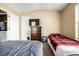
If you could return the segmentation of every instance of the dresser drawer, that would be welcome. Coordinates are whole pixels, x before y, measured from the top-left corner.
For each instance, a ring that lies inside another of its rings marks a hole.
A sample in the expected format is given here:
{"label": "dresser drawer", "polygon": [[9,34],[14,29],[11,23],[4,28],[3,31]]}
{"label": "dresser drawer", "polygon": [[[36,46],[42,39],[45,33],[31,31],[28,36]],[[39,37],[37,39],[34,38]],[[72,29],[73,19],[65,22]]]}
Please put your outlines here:
{"label": "dresser drawer", "polygon": [[39,27],[33,26],[35,27],[31,27],[31,40],[41,40],[41,27]]}

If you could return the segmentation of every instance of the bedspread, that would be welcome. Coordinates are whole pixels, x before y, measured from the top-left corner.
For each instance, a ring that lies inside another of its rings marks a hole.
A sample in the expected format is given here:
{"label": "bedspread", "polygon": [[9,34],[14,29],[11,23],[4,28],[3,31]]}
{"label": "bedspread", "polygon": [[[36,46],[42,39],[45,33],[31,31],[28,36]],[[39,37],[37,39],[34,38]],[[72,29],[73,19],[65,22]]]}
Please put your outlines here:
{"label": "bedspread", "polygon": [[43,54],[43,46],[41,42],[37,41],[6,41],[4,42],[0,42],[0,56],[42,56]]}

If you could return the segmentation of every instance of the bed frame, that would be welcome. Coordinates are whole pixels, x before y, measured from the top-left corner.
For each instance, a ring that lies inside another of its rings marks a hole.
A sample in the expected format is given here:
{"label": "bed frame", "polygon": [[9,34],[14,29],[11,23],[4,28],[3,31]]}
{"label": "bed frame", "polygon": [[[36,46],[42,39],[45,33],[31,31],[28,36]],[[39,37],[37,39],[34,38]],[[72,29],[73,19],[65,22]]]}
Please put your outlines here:
{"label": "bed frame", "polygon": [[56,51],[55,50],[51,44],[49,39],[47,39],[47,42],[51,48],[54,53],[54,55],[56,55]]}

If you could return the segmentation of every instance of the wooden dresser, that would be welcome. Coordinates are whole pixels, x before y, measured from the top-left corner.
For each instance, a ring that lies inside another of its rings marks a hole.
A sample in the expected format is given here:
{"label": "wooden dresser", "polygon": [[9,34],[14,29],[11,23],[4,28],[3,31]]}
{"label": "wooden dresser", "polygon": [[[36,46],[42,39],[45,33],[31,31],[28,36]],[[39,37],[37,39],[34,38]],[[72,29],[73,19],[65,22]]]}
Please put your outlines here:
{"label": "wooden dresser", "polygon": [[32,26],[30,27],[31,33],[31,40],[37,40],[41,41],[41,26]]}

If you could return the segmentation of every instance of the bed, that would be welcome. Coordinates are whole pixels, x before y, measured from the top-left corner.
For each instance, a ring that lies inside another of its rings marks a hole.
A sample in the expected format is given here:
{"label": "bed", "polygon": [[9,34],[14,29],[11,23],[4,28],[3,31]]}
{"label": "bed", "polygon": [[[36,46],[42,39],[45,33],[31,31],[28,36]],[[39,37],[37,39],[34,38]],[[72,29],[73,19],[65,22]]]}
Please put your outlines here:
{"label": "bed", "polygon": [[41,42],[39,41],[28,41],[30,40],[25,41],[21,41],[17,40],[18,41],[8,41],[0,42],[0,56],[43,56],[43,46]]}
{"label": "bed", "polygon": [[73,40],[75,39],[69,38],[67,37],[57,33],[52,33],[54,34],[50,34],[48,37],[48,43],[51,48],[56,56],[64,56],[75,55],[79,55],[79,41]]}

